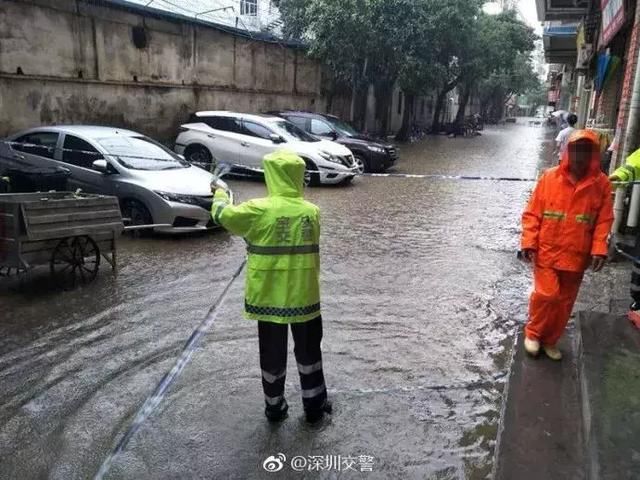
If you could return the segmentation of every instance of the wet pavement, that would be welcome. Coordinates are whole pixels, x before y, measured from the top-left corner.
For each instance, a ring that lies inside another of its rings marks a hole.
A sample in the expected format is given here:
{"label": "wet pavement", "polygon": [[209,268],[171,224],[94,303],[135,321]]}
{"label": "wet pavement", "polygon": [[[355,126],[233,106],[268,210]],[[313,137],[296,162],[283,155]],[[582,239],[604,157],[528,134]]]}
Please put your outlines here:
{"label": "wet pavement", "polygon": [[[308,427],[303,420],[295,362],[290,352],[287,381],[290,416],[282,425],[270,426],[264,418],[257,350],[257,325],[241,318],[243,281],[235,283],[216,323],[158,409],[115,462],[106,478],[121,479],[401,478],[478,479],[490,477],[502,396],[515,333],[525,318],[529,270],[516,260],[520,214],[532,185],[528,183],[391,178],[359,178],[350,187],[309,189],[307,198],[322,207],[322,278],[325,374],[335,413],[319,427]],[[171,366],[183,345],[244,257],[244,241],[220,232],[192,237],[123,239],[119,246],[121,272],[115,277],[103,266],[97,280],[86,288],[63,292],[48,283],[46,270],[19,288],[0,280],[0,478],[43,478],[60,479],[91,478],[157,382]],[[479,138],[433,138],[403,147],[397,173],[531,177],[550,159],[551,135],[546,129],[521,124],[489,128]],[[354,464],[358,472],[333,470],[294,472],[289,463],[291,457],[313,455],[374,456],[372,472],[361,472],[361,458]],[[239,200],[264,195],[264,185],[253,182],[231,181]],[[262,466],[266,457],[284,453],[288,462],[280,473],[267,473]]]}

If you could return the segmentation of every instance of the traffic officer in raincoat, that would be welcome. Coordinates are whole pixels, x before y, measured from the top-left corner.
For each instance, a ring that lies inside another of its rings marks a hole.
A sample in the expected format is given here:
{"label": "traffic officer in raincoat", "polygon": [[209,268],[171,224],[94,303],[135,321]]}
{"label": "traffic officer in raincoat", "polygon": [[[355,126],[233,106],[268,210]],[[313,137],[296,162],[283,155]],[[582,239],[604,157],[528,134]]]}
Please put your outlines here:
{"label": "traffic officer in raincoat", "polygon": [[566,327],[586,269],[591,265],[596,272],[603,268],[607,254],[607,238],[613,222],[613,214],[611,186],[606,175],[600,171],[600,151],[598,137],[593,131],[577,130],[571,134],[559,166],[547,170],[539,180],[522,216],[523,230],[521,244],[524,260],[534,263],[534,289],[530,298],[528,322],[525,327],[525,350],[532,355],[537,355],[541,347],[552,360],[559,360],[563,357],[556,345]]}
{"label": "traffic officer in raincoat", "polygon": [[319,253],[320,221],[319,208],[303,199],[304,161],[294,153],[283,150],[265,156],[263,161],[268,197],[249,201],[236,206],[232,205],[226,192],[220,189],[215,191],[212,213],[213,221],[233,234],[241,236],[247,241],[248,257],[245,292],[245,318],[258,321],[258,329],[262,382],[265,398],[265,414],[270,421],[280,421],[287,417],[288,405],[284,396],[287,353],[288,329],[290,325],[295,346],[294,350],[302,389],[302,399],[307,421],[313,423],[320,420],[324,414],[331,412],[324,379],[321,354],[322,326],[319,281],[320,264]]}
{"label": "traffic officer in raincoat", "polygon": [[611,181],[618,182],[631,182],[640,180],[640,149],[638,149],[626,159],[625,164],[615,170],[613,174],[609,177]]}
{"label": "traffic officer in raincoat", "polygon": [[[618,168],[614,172],[609,178],[612,182],[631,182],[640,181],[640,148],[627,157],[625,164]],[[640,262],[634,262],[632,267],[631,284],[631,289],[630,293],[633,300],[631,307],[631,312],[636,312],[640,311]]]}

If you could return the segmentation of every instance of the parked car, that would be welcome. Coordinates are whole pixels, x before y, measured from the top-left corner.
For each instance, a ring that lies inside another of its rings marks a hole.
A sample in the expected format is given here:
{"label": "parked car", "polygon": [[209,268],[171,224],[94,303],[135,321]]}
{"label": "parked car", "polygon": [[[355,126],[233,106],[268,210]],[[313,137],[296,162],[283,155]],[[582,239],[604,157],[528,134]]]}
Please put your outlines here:
{"label": "parked car", "polygon": [[218,162],[232,163],[235,170],[258,172],[262,173],[262,160],[265,155],[284,147],[297,153],[306,162],[308,172],[305,176],[306,184],[334,184],[351,181],[357,172],[354,156],[348,148],[334,142],[320,139],[309,134],[282,118],[269,115],[253,115],[222,111],[202,111],[191,115],[188,123],[182,125],[175,143],[175,152],[184,155],[188,161],[205,167]]}
{"label": "parked car", "polygon": [[351,125],[335,116],[330,115],[297,111],[278,111],[269,113],[284,118],[312,135],[338,142],[351,150],[355,157],[358,173],[371,172],[382,172],[394,165],[398,158],[397,150],[392,144],[361,134]]}
{"label": "parked car", "polygon": [[214,227],[210,215],[212,196],[209,186],[214,176],[203,169],[193,166],[170,150],[154,140],[136,132],[117,128],[96,126],[55,126],[30,129],[8,137],[13,160],[0,160],[9,163],[5,168],[46,168],[63,166],[72,172],[67,182],[69,188],[74,190],[80,188],[83,192],[113,195],[119,198],[123,216],[130,219],[132,224],[168,224],[172,227],[158,227],[155,231],[174,232],[186,232],[203,230]]}

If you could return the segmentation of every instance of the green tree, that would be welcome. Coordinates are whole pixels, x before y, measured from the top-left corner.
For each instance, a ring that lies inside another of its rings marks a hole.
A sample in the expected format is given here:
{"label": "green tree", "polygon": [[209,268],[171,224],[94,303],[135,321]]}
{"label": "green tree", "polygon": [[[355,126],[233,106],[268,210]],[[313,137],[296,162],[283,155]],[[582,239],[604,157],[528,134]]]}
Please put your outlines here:
{"label": "green tree", "polygon": [[536,37],[532,29],[523,22],[517,18],[515,11],[509,10],[497,15],[490,15],[482,13],[475,18],[472,41],[462,54],[461,61],[459,82],[461,86],[461,95],[455,123],[459,129],[463,126],[466,107],[471,93],[481,83],[488,82],[494,86],[496,94],[501,91],[503,95],[523,92],[527,87],[521,83],[534,76],[531,62],[527,59],[534,48],[534,41]]}
{"label": "green tree", "polygon": [[531,61],[529,56],[525,54],[518,54],[514,60],[514,64],[510,70],[504,69],[494,71],[487,77],[478,83],[478,92],[480,99],[481,114],[484,118],[497,120],[502,117],[505,105],[513,96],[538,90],[543,87],[540,81],[533,71]]}
{"label": "green tree", "polygon": [[368,84],[373,84],[377,102],[376,115],[381,123],[381,130],[386,131],[392,88],[397,81],[405,93],[407,106],[402,130],[408,130],[414,96],[426,92],[439,83],[445,85],[457,75],[455,58],[465,46],[465,35],[479,11],[481,0],[280,0],[278,4],[285,23],[285,34],[306,40],[311,55],[324,61],[338,80],[352,85],[356,99],[356,123],[362,124]]}
{"label": "green tree", "polygon": [[284,34],[305,40],[309,47],[308,53],[326,63],[338,83],[352,85],[355,102],[355,121],[359,126],[363,126],[369,85],[373,85],[376,96],[376,116],[380,122],[382,131],[386,133],[392,88],[397,82],[405,93],[405,112],[398,138],[403,139],[408,135],[413,115],[412,109],[414,96],[437,90],[437,96],[433,124],[434,130],[438,131],[441,111],[448,92],[458,85],[462,86],[461,109],[458,115],[462,121],[470,93],[480,80],[489,77],[495,72],[511,72],[518,53],[533,50],[533,32],[511,12],[489,17],[481,12],[482,0],[279,0],[277,4],[285,21]]}
{"label": "green tree", "polygon": [[479,14],[482,1],[478,0],[421,0],[420,16],[411,18],[418,25],[414,35],[404,51],[399,76],[399,83],[406,96],[406,104],[402,126],[396,137],[399,140],[408,140],[413,117],[412,109],[415,96],[427,94],[435,89],[438,91],[434,121],[438,123],[446,94],[456,85],[460,72],[459,59],[471,37],[474,18]]}

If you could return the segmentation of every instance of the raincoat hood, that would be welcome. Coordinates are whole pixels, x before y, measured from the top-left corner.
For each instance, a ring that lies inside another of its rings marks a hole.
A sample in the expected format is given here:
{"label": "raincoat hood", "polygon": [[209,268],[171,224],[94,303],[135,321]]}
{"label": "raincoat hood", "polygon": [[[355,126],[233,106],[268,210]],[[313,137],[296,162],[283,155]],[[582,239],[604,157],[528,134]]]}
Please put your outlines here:
{"label": "raincoat hood", "polygon": [[296,197],[302,197],[304,180],[305,162],[298,155],[291,151],[285,150],[280,150],[273,153],[266,155],[263,160],[263,166],[267,188],[269,196]]}
{"label": "raincoat hood", "polygon": [[600,172],[600,141],[598,136],[594,131],[583,129],[581,130],[575,130],[569,137],[567,145],[563,153],[560,164],[560,168],[564,175],[569,176],[570,172],[569,166],[569,150],[571,145],[576,142],[582,140],[589,140],[594,146],[589,168],[589,170],[585,178],[596,177]]}

